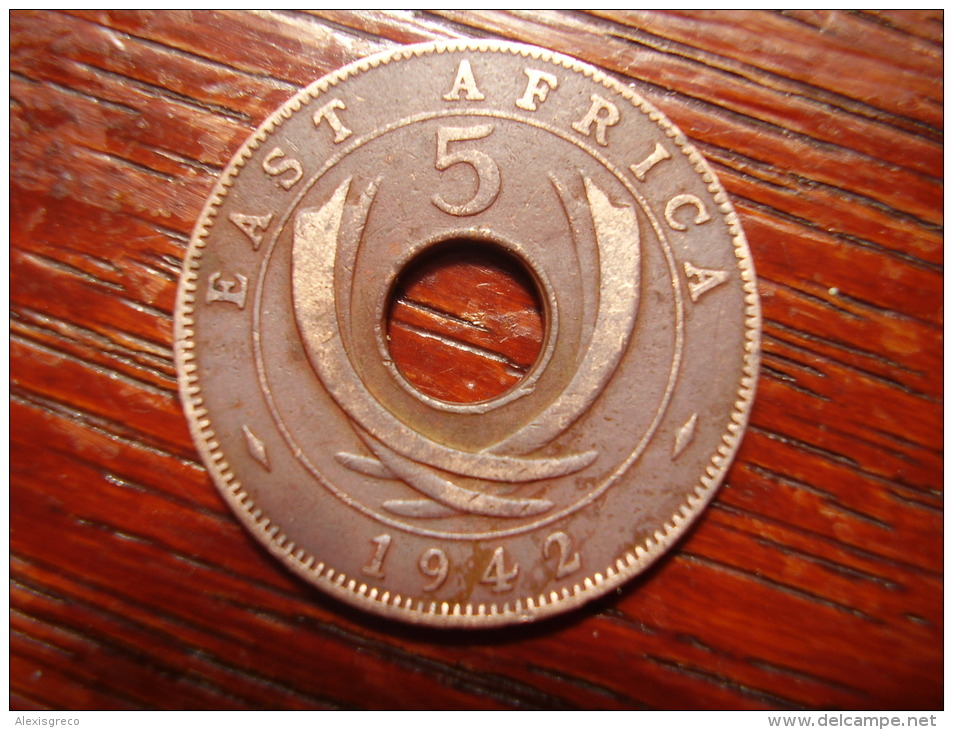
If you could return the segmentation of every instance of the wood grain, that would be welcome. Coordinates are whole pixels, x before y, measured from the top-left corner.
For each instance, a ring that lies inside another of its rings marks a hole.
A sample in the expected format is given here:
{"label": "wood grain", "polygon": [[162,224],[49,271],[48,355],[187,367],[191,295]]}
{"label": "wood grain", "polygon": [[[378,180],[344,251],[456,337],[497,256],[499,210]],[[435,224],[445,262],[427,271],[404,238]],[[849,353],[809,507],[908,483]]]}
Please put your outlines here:
{"label": "wood grain", "polygon": [[[930,11],[648,12],[265,12],[15,11],[10,15],[11,171],[11,706],[21,709],[196,708],[537,708],[936,709],[942,707],[942,326],[942,13]],[[597,64],[660,107],[711,160],[740,213],[758,274],[765,319],[762,372],[752,423],[724,488],[693,531],[647,575],[579,612],[534,626],[481,633],[424,631],[370,618],[326,598],[291,577],[247,536],[221,502],[197,458],[179,406],[171,354],[171,316],[182,257],[204,199],[241,141],[297,88],[356,58],[403,43],[450,37],[499,37],[534,43]]]}
{"label": "wood grain", "polygon": [[427,395],[454,403],[474,403],[501,395],[521,381],[534,365],[542,348],[545,321],[541,298],[527,268],[515,258],[471,239],[456,239],[445,242],[431,253],[414,260],[398,277],[387,315],[387,339],[391,358],[410,384]]}

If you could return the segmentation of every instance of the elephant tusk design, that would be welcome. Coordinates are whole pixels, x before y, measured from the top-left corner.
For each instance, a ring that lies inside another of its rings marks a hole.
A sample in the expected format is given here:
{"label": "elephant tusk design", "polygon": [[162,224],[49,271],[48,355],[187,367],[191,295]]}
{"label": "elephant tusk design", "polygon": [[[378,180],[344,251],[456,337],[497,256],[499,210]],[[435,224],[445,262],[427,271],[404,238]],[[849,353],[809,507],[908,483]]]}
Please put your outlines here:
{"label": "elephant tusk design", "polygon": [[[638,223],[632,206],[614,206],[598,186],[585,178],[586,193],[599,245],[601,290],[596,321],[589,347],[567,389],[536,419],[502,441],[476,453],[451,448],[413,432],[365,391],[353,368],[341,337],[335,305],[333,275],[347,198],[352,182],[349,178],[338,186],[325,205],[300,211],[295,218],[292,258],[292,289],[295,318],[309,360],[332,398],[355,424],[357,432],[376,459],[349,453],[337,453],[337,460],[353,470],[377,478],[400,479],[426,496],[428,500],[391,500],[384,505],[395,513],[418,517],[434,517],[461,512],[502,517],[518,517],[542,513],[553,507],[551,501],[495,496],[461,487],[446,477],[454,475],[499,482],[522,483],[568,475],[588,467],[597,457],[595,450],[546,459],[513,455],[532,451],[561,434],[590,405],[613,372],[628,340],[637,308],[640,260]],[[362,196],[361,226],[376,190],[375,181]]]}
{"label": "elephant tusk design", "polygon": [[363,389],[343,346],[334,308],[333,274],[338,238],[347,194],[351,183],[349,179],[341,183],[324,207],[302,210],[295,219],[292,261],[292,287],[295,316],[309,360],[332,397],[351,419],[368,433],[411,460],[430,465],[450,473],[493,481],[524,482],[563,476],[583,469],[594,461],[598,453],[592,451],[561,457],[536,459],[482,452],[470,453],[451,448],[420,436],[410,430]]}

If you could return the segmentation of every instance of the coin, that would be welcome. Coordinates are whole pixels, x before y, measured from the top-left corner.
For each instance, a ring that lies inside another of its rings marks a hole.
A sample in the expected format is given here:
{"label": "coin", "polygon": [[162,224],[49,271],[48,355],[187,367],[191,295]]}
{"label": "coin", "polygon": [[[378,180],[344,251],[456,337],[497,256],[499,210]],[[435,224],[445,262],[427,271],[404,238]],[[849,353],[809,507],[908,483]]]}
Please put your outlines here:
{"label": "coin", "polygon": [[[574,59],[531,46],[480,40],[413,45],[360,60],[309,85],[273,114],[236,153],[206,204],[187,252],[176,306],[176,359],[184,408],[199,451],[220,492],[251,533],[296,574],[344,602],[387,617],[442,627],[487,627],[533,620],[574,608],[621,585],[669,549],[712,498],[738,445],[750,410],[759,358],[760,313],[751,258],[737,217],[720,183],[700,154],[656,108],[610,76]],[[536,362],[516,385],[489,400],[473,403],[446,402],[415,387],[392,361],[386,334],[387,305],[399,274],[450,242],[495,250],[515,260],[536,285],[546,330]]]}

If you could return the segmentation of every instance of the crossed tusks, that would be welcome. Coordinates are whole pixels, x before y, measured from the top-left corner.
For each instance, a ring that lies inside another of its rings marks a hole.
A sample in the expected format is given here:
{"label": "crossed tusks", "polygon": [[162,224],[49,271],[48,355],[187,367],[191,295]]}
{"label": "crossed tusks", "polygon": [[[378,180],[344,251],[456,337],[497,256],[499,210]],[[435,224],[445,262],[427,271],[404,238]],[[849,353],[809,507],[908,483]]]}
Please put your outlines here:
{"label": "crossed tusks", "polygon": [[[294,312],[309,360],[334,400],[354,422],[355,430],[375,458],[343,452],[335,455],[339,462],[360,473],[382,479],[400,479],[428,498],[420,500],[389,500],[383,506],[393,513],[414,517],[439,517],[461,512],[498,517],[530,516],[548,511],[554,504],[549,500],[498,496],[465,488],[453,481],[454,475],[498,482],[523,483],[573,474],[592,464],[598,454],[595,450],[558,457],[535,458],[517,455],[531,453],[563,432],[586,410],[613,373],[630,336],[638,302],[640,254],[638,221],[632,206],[614,206],[603,191],[585,177],[585,189],[597,239],[601,285],[598,310],[590,345],[566,389],[536,418],[502,440],[476,453],[451,448],[416,433],[384,407],[364,388],[347,355],[338,327],[333,280],[339,238],[351,183],[350,177],[341,184],[322,207],[302,210],[295,218],[292,270]],[[362,229],[376,189],[376,181],[363,193],[356,212]],[[566,195],[554,181],[558,194]]]}

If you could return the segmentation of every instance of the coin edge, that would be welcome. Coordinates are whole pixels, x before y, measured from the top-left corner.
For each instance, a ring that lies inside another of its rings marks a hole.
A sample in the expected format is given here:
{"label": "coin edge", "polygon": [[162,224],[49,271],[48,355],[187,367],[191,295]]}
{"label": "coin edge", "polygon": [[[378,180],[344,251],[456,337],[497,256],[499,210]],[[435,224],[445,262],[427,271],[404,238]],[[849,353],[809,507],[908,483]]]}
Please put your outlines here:
{"label": "coin edge", "polygon": [[[753,261],[737,215],[712,167],[665,114],[630,88],[598,68],[567,55],[534,46],[506,41],[460,39],[402,46],[359,59],[311,83],[282,104],[242,144],[216,182],[190,238],[177,293],[174,317],[174,358],[182,403],[192,438],[215,485],[242,523],[277,559],[306,581],[348,604],[379,615],[436,628],[487,628],[532,621],[569,611],[602,596],[641,573],[677,541],[710,503],[737,451],[750,416],[760,362],[761,313]],[[381,591],[335,570],[294,545],[281,529],[257,507],[229,467],[204,408],[194,362],[194,308],[197,274],[204,241],[235,178],[261,143],[306,103],[350,78],[385,64],[427,54],[464,51],[512,53],[558,65],[583,75],[617,93],[656,123],[681,151],[705,183],[727,225],[740,272],[745,304],[745,353],[735,402],[718,447],[710,456],[679,508],[642,544],[628,547],[612,564],[568,588],[510,602],[466,604],[425,600]]]}

